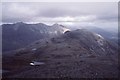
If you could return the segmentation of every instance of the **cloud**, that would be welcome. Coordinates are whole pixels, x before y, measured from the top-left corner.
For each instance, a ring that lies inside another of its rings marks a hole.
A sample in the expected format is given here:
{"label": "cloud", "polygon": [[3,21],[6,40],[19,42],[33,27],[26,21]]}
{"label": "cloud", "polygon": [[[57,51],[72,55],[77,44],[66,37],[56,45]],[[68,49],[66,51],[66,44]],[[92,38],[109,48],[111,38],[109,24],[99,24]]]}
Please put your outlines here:
{"label": "cloud", "polygon": [[29,3],[3,3],[2,9],[3,15],[3,20],[5,17],[9,17],[11,16],[13,18],[17,18],[21,17],[25,19],[26,18],[28,18],[28,21],[30,16],[32,18],[37,17],[35,18],[40,17],[51,17],[49,18],[64,17],[69,16],[74,17],[90,15],[94,15],[99,17],[99,15],[101,19],[103,19],[102,16],[105,17],[107,17],[107,15],[114,16],[116,16],[117,12],[117,3],[108,3],[110,2],[106,3],[105,2],[103,3],[94,3],[96,2],[92,3],[31,3],[27,2]]}
{"label": "cloud", "polygon": [[[99,2],[72,2],[74,3],[65,2],[67,3],[61,2],[62,3],[56,2],[51,3],[47,2],[28,2],[18,2],[20,3],[14,2],[5,2],[3,3],[2,4],[2,22],[5,23],[12,23],[20,21],[25,22],[38,22],[55,23],[57,22],[62,23],[66,23],[75,24],[80,23],[81,26],[81,24],[92,25],[97,24],[99,26],[100,23],[100,27],[103,22],[105,24],[105,27],[107,23],[109,26],[112,26],[108,24],[114,24],[117,22],[118,12],[118,7],[117,2]],[[117,25],[113,25],[115,26]]]}

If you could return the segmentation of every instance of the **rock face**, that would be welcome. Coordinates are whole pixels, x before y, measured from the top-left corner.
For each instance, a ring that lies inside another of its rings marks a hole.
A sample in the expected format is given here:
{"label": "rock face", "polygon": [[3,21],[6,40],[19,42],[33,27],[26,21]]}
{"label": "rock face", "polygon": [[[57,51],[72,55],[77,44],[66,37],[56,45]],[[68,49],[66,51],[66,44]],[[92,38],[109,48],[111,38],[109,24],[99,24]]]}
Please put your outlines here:
{"label": "rock face", "polygon": [[30,44],[35,41],[39,40],[40,39],[48,38],[57,36],[64,33],[67,29],[66,27],[65,29],[65,27],[61,25],[55,24],[51,26],[46,25],[42,23],[36,24],[28,24],[20,22],[13,24],[3,24],[2,27],[2,37],[3,35],[2,39],[3,39],[2,41],[3,45],[2,49],[3,47],[3,52],[5,51],[9,51],[21,48],[26,46]]}
{"label": "rock face", "polygon": [[[101,36],[101,35],[94,33],[88,31],[83,29],[77,29],[79,30],[72,31],[68,31],[64,33],[64,34],[57,37],[51,38],[44,40],[39,40],[39,41],[34,43],[29,46],[13,53],[16,54],[9,58],[14,60],[7,62],[4,60],[3,68],[11,70],[11,73],[7,73],[2,77],[17,78],[68,78],[66,77],[73,78],[117,78],[118,76],[118,57],[117,59],[118,53],[118,46],[115,44],[108,41]],[[45,64],[43,65],[35,66],[31,66],[29,65],[31,61],[41,62]],[[19,67],[19,71],[18,69]]]}

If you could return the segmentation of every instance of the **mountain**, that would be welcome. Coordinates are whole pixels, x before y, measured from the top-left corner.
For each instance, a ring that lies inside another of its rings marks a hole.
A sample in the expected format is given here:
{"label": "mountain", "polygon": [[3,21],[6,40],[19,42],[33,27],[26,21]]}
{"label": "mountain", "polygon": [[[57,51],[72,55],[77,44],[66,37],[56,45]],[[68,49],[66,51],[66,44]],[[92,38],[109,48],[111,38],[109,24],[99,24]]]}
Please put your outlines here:
{"label": "mountain", "polygon": [[68,31],[68,29],[61,25],[57,24],[55,24],[51,26],[46,25],[42,23],[34,24],[28,24],[21,22],[17,22],[19,23],[9,24],[3,24],[2,27],[2,39],[3,43],[2,41],[3,46],[2,49],[3,47],[3,52],[8,51],[9,51],[21,48],[26,46],[37,40],[51,37],[54,37],[64,33],[67,29]]}
{"label": "mountain", "polygon": [[[12,52],[13,55],[11,56],[3,56],[3,69],[11,71],[9,73],[3,74],[3,77],[16,78],[117,78],[118,76],[118,46],[115,44],[110,42],[100,35],[89,31],[84,29],[79,29],[77,30],[71,31],[67,31],[63,34],[62,35],[51,38],[50,38],[43,40],[42,39],[24,48]],[[19,67],[19,71],[18,69]]]}
{"label": "mountain", "polygon": [[75,27],[71,28],[69,28],[73,30],[78,29],[87,29],[88,30],[99,34],[108,40],[112,41],[116,43],[118,43],[118,32],[116,31],[111,31],[108,29],[109,30],[105,29],[95,26],[81,26],[74,28]]}
{"label": "mountain", "polygon": [[88,26],[87,29],[93,32],[97,33],[101,35],[105,38],[110,40],[116,43],[118,43],[118,32],[114,32],[100,28],[96,27],[92,27],[88,29]]}

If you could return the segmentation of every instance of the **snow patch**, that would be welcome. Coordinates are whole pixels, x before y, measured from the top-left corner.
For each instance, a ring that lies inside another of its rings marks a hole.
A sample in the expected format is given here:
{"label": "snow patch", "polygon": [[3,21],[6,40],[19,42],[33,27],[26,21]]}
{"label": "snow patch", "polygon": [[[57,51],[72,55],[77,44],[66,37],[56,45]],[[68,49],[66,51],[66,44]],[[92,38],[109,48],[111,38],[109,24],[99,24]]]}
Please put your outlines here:
{"label": "snow patch", "polygon": [[105,50],[106,49],[102,48],[101,49],[105,52]]}
{"label": "snow patch", "polygon": [[99,38],[104,39],[100,34],[96,34]]}
{"label": "snow patch", "polygon": [[99,43],[101,46],[104,45],[104,39],[100,34],[96,34],[97,38],[98,45]]}
{"label": "snow patch", "polygon": [[103,45],[103,40],[99,39],[98,41],[97,39],[98,44]]}
{"label": "snow patch", "polygon": [[66,31],[70,31],[70,29],[64,28],[63,28],[64,29],[63,32],[64,34]]}
{"label": "snow patch", "polygon": [[38,65],[42,65],[46,63],[41,62],[33,61],[29,64],[33,66]]}
{"label": "snow patch", "polygon": [[36,51],[38,49],[34,48],[33,47],[32,51]]}
{"label": "snow patch", "polygon": [[53,32],[56,34],[57,34],[57,31]]}

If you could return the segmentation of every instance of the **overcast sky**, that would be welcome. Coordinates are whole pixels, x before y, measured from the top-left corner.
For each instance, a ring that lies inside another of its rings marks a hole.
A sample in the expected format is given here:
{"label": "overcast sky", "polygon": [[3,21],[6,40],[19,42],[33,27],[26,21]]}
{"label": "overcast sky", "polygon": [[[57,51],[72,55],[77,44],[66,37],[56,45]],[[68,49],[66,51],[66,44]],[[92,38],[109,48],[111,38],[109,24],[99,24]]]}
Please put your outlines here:
{"label": "overcast sky", "polygon": [[3,3],[2,4],[2,22],[5,23],[13,23],[23,21],[21,22],[35,23],[44,22],[42,23],[50,24],[57,23],[66,25],[71,26],[98,26],[104,28],[112,28],[117,29],[118,25],[117,27],[118,8],[117,2],[86,2],[68,3],[61,3],[57,2],[52,3],[46,2],[47,3],[37,2],[26,2],[22,3],[22,2],[17,3],[11,2],[5,2]]}

